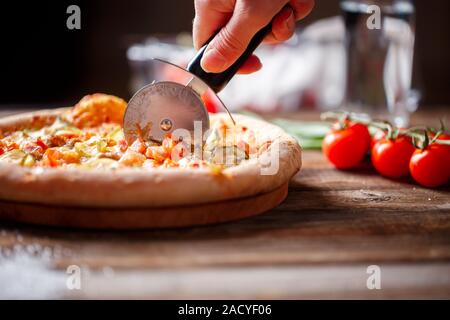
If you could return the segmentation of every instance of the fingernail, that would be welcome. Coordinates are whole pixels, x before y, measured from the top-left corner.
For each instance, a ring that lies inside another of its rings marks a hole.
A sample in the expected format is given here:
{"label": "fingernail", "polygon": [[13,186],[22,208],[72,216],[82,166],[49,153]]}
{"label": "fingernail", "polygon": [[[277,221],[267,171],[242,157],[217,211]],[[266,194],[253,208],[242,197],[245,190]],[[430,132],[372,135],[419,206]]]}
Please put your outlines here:
{"label": "fingernail", "polygon": [[293,30],[295,27],[295,23],[294,14],[293,10],[289,8],[289,10],[290,12],[285,21],[285,27],[289,30]]}
{"label": "fingernail", "polygon": [[203,69],[207,72],[221,72],[226,64],[226,60],[223,56],[218,50],[214,48],[209,48],[211,49],[207,49],[201,61],[201,65]]}

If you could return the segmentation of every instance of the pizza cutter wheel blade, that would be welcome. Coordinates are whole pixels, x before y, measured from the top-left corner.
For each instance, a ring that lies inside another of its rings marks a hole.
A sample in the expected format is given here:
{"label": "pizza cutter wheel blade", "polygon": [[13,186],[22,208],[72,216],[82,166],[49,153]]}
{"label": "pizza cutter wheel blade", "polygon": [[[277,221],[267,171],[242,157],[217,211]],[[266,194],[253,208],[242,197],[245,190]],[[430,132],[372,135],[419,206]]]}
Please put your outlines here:
{"label": "pizza cutter wheel blade", "polygon": [[239,57],[235,63],[222,73],[209,73],[203,70],[200,63],[208,44],[215,36],[210,39],[188,65],[187,70],[173,64],[160,60],[154,60],[155,63],[162,63],[164,72],[159,80],[139,90],[130,101],[127,107],[124,118],[124,131],[126,140],[130,144],[139,137],[147,141],[162,141],[164,137],[178,129],[186,130],[192,134],[196,128],[201,128],[202,136],[209,128],[209,116],[204,102],[205,96],[209,94],[217,100],[233,119],[227,108],[216,94],[224,88],[272,29],[272,22],[255,34],[244,53]]}
{"label": "pizza cutter wheel blade", "polygon": [[129,144],[136,140],[139,137],[147,141],[156,141],[161,142],[165,136],[179,129],[187,130],[190,134],[194,133],[195,127],[200,128],[202,133],[206,132],[209,128],[209,115],[200,96],[192,89],[188,86],[176,82],[168,81],[155,82],[140,89],[130,101],[125,112],[124,125],[125,138]]}

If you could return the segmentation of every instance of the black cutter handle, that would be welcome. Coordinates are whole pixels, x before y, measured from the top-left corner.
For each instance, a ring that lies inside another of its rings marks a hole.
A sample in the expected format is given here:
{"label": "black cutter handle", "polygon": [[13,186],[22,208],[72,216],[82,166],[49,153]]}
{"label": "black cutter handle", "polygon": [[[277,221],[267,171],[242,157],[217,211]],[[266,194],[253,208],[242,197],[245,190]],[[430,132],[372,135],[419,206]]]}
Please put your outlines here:
{"label": "black cutter handle", "polygon": [[[272,31],[272,20],[270,23],[257,32],[251,40],[247,48],[241,56],[237,60],[237,61],[226,70],[220,73],[209,73],[203,70],[200,63],[206,49],[211,40],[215,37],[215,35],[203,46],[189,64],[187,70],[201,79],[212,89],[217,93],[222,90],[256,49],[262,42],[267,35]],[[288,4],[286,7],[290,7]]]}

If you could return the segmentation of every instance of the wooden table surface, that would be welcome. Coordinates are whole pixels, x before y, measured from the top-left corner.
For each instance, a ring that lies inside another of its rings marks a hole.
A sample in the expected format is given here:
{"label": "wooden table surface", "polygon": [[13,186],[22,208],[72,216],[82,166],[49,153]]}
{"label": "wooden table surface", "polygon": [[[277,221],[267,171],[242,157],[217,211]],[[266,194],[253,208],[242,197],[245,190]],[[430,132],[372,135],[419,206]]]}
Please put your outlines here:
{"label": "wooden table surface", "polygon": [[[421,188],[410,180],[394,181],[382,178],[375,174],[368,164],[350,172],[341,172],[330,167],[319,152],[305,150],[303,170],[292,180],[288,199],[276,209],[257,217],[231,223],[200,228],[131,232],[93,232],[55,229],[0,223],[0,297],[7,298],[208,298],[450,298],[450,186],[434,190]],[[78,266],[81,276],[81,290],[69,290],[66,285],[68,266]],[[368,290],[366,283],[368,278],[367,268],[372,265],[380,267],[381,289]],[[413,120],[437,123],[436,113],[418,113]],[[318,115],[300,113],[289,117],[313,118]]]}

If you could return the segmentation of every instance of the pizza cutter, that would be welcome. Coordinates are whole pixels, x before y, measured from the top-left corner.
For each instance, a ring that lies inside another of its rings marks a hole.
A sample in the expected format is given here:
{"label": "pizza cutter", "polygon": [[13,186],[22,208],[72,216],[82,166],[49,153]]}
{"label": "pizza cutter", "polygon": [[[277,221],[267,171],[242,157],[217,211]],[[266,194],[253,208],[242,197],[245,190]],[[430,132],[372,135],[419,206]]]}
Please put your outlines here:
{"label": "pizza cutter", "polygon": [[[222,73],[209,73],[203,70],[200,63],[208,44],[214,36],[203,46],[188,65],[187,70],[180,67],[161,60],[157,60],[176,68],[183,75],[178,79],[184,79],[181,83],[167,80],[155,81],[139,90],[128,103],[124,118],[124,132],[126,140],[130,144],[140,137],[147,141],[154,141],[161,142],[167,134],[171,133],[177,129],[185,129],[192,134],[195,127],[201,127],[203,135],[210,127],[209,116],[204,101],[205,94],[209,91],[221,102],[216,94],[223,89],[272,29],[272,22],[255,34],[244,53],[239,57],[235,63]],[[234,122],[230,113],[222,102],[223,106]]]}

